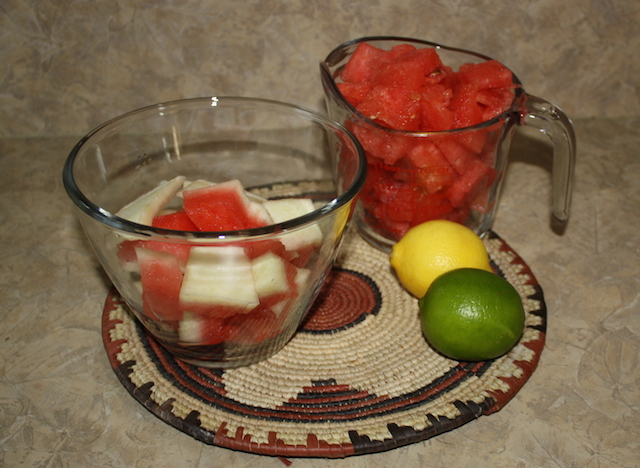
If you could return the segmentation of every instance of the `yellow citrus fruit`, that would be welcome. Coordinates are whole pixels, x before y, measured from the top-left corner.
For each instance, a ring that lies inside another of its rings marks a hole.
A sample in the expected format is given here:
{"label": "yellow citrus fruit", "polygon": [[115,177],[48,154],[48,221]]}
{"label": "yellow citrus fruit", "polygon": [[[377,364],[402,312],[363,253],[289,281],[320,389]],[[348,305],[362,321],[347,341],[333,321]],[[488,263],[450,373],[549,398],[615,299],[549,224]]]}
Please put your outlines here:
{"label": "yellow citrus fruit", "polygon": [[444,355],[456,360],[465,361],[482,361],[496,358],[508,352],[519,340],[524,330],[525,315],[521,297],[514,287],[505,279],[493,273],[478,269],[462,268],[445,273],[435,280],[423,298],[419,300],[421,322],[423,333],[432,347]]}
{"label": "yellow citrus fruit", "polygon": [[488,254],[482,240],[470,229],[460,224],[445,220],[434,220],[420,224],[410,229],[392,248],[390,262],[403,286],[416,297],[421,298],[426,292],[433,281],[442,274],[453,269],[469,267],[491,271]]}

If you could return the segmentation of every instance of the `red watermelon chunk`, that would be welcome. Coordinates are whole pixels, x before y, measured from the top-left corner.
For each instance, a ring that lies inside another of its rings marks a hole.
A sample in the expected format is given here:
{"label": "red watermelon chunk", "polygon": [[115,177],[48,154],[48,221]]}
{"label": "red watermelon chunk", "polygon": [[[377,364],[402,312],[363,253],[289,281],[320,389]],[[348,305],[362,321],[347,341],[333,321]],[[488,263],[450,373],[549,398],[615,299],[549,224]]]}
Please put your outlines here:
{"label": "red watermelon chunk", "polygon": [[145,313],[150,318],[165,321],[179,321],[182,317],[182,311],[179,305],[179,298],[180,290],[183,279],[183,272],[175,256],[165,252],[160,252],[137,246],[135,250],[140,271],[143,294],[142,295]]}
{"label": "red watermelon chunk", "polygon": [[148,249],[160,252],[164,252],[174,255],[183,271],[185,268],[191,246],[190,245],[178,242],[160,241],[152,241],[141,241],[141,245]]}
{"label": "red watermelon chunk", "polygon": [[478,158],[469,164],[465,173],[460,176],[451,186],[447,191],[447,195],[452,205],[456,207],[467,205],[483,192],[488,191],[495,177],[496,173],[495,169],[489,167],[485,165]]}
{"label": "red watermelon chunk", "polygon": [[453,211],[453,207],[443,190],[432,194],[425,194],[419,201],[416,207],[414,217],[411,221],[411,226],[415,226],[424,222],[443,218]]}
{"label": "red watermelon chunk", "polygon": [[186,231],[199,231],[196,226],[191,220],[185,211],[183,209],[169,214],[156,216],[152,222],[152,226],[154,227],[171,230]]}
{"label": "red watermelon chunk", "polygon": [[474,86],[478,89],[505,88],[510,89],[513,87],[513,76],[510,70],[496,60],[489,60],[478,63],[467,63],[460,66],[459,73],[461,81]]}
{"label": "red watermelon chunk", "polygon": [[385,86],[375,86],[359,104],[358,109],[363,115],[375,121],[383,126],[395,129],[414,131],[419,130],[420,120],[420,95],[414,91],[410,91],[402,88],[389,87]]}
{"label": "red watermelon chunk", "polygon": [[441,83],[425,85],[421,89],[420,111],[421,121],[421,131],[436,131],[447,130],[452,127],[454,120],[454,112],[450,108],[453,93],[451,89]]}
{"label": "red watermelon chunk", "polygon": [[349,126],[367,154],[369,166],[381,164],[393,165],[406,155],[411,149],[415,143],[412,138],[399,135],[390,135],[389,133],[370,126],[360,125]]}
{"label": "red watermelon chunk", "polygon": [[228,340],[236,332],[234,326],[225,322],[225,320],[218,318],[209,316],[205,316],[192,312],[185,312],[184,317],[180,323],[178,330],[180,343],[187,346],[194,345],[214,345],[222,343]]}
{"label": "red watermelon chunk", "polygon": [[233,316],[225,322],[231,331],[228,340],[237,344],[244,345],[250,345],[259,343],[278,334],[280,330],[278,318],[276,314],[268,308],[261,307],[256,309],[250,314]]}
{"label": "red watermelon chunk", "polygon": [[388,52],[373,46],[367,43],[363,42],[358,44],[348,63],[346,65],[341,76],[345,82],[366,82],[371,80],[378,71],[382,63],[389,61],[387,56]]}
{"label": "red watermelon chunk", "polygon": [[354,83],[350,82],[346,82],[344,83],[340,83],[337,85],[339,90],[348,102],[353,106],[358,106],[371,90],[372,86],[370,83],[362,83],[358,82]]}
{"label": "red watermelon chunk", "polygon": [[410,52],[416,50],[415,46],[408,44],[399,44],[394,46],[387,52],[386,57],[389,60],[393,60]]}
{"label": "red watermelon chunk", "polygon": [[252,201],[248,198],[239,180],[232,180],[218,184],[193,190],[184,190],[183,195],[184,210],[195,226],[201,231],[213,232],[222,231],[241,230],[265,226],[271,224],[270,219],[260,204]]}
{"label": "red watermelon chunk", "polygon": [[452,128],[462,128],[472,126],[483,122],[483,113],[482,109],[477,102],[477,98],[478,88],[474,85],[465,83],[455,88],[451,104],[451,109],[454,115]]}
{"label": "red watermelon chunk", "polygon": [[457,176],[456,170],[447,159],[435,143],[429,140],[426,140],[415,147],[408,155],[409,160],[415,165],[414,182],[425,189],[427,193],[432,194],[437,192],[448,186],[454,181]]}
{"label": "red watermelon chunk", "polygon": [[294,255],[288,252],[280,240],[262,240],[258,241],[248,242],[242,245],[245,254],[249,259],[254,259],[266,253],[271,252],[283,258],[288,259],[294,256]]}
{"label": "red watermelon chunk", "polygon": [[435,142],[437,146],[448,161],[458,174],[464,174],[469,166],[476,157],[474,153],[458,143],[452,138],[444,138]]}
{"label": "red watermelon chunk", "polygon": [[374,76],[373,81],[376,86],[382,86],[394,88],[402,88],[414,92],[419,89],[427,82],[437,82],[441,78],[439,72],[436,72],[442,64],[436,50],[431,48],[417,49],[413,48],[395,57],[381,68],[379,72]]}
{"label": "red watermelon chunk", "polygon": [[511,103],[514,97],[513,90],[510,88],[499,88],[495,89],[482,89],[477,92],[477,101],[483,109],[483,118],[485,121],[493,118],[501,114]]}

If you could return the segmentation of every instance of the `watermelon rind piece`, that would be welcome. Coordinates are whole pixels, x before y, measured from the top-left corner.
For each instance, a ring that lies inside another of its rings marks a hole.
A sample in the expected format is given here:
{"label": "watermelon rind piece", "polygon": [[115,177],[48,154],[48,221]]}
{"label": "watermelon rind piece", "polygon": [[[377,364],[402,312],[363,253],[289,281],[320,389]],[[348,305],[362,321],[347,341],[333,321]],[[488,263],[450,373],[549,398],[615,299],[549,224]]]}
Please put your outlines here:
{"label": "watermelon rind piece", "polygon": [[253,260],[251,266],[256,292],[259,298],[262,298],[270,295],[288,292],[289,288],[284,261],[282,258],[272,252],[268,252]]}
{"label": "watermelon rind piece", "polygon": [[259,305],[259,298],[256,289],[252,271],[252,263],[245,253],[243,247],[237,246],[193,246],[190,251],[180,294],[180,302],[186,310],[189,304],[202,305],[217,305],[239,307],[247,312]]}
{"label": "watermelon rind piece", "polygon": [[198,343],[203,340],[202,325],[202,319],[200,319],[198,315],[188,311],[184,311],[183,318],[179,323],[178,332],[180,342],[185,343]]}
{"label": "watermelon rind piece", "polygon": [[117,216],[132,222],[150,226],[154,218],[160,211],[174,196],[182,186],[186,178],[183,176],[178,176],[170,180],[162,182],[158,186],[126,205],[115,214]]}
{"label": "watermelon rind piece", "polygon": [[[300,217],[315,210],[312,199],[304,198],[285,198],[287,199],[267,200],[262,204],[272,220],[276,224]],[[291,251],[300,249],[309,246],[317,247],[322,244],[323,235],[321,229],[316,223],[298,230],[283,234],[280,239],[287,250]]]}

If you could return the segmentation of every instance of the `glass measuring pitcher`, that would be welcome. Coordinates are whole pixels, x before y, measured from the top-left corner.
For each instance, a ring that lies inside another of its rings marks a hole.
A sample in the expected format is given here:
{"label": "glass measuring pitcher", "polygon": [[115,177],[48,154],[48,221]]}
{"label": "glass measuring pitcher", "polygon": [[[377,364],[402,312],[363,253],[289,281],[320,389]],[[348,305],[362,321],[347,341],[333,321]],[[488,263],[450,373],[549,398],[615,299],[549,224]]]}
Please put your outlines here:
{"label": "glass measuring pitcher", "polygon": [[[441,131],[396,130],[359,111],[345,97],[341,89],[345,91],[343,75],[347,64],[362,43],[387,51],[412,48],[434,48],[443,65],[429,76],[438,81],[440,73],[451,73],[464,64],[477,64],[490,61],[489,57],[477,53],[414,39],[395,37],[366,37],[344,43],[332,51],[320,65],[322,81],[328,113],[332,119],[344,124],[359,140],[367,154],[368,176],[361,194],[355,222],[364,238],[377,247],[387,251],[413,226],[432,219],[448,219],[466,225],[482,236],[493,224],[512,138],[517,127],[523,125],[536,128],[549,137],[554,146],[552,185],[552,216],[561,226],[569,220],[576,141],[572,123],[563,111],[545,100],[526,93],[517,77],[511,73],[506,102],[497,115],[475,124]],[[417,94],[416,99],[426,99],[424,95]]]}

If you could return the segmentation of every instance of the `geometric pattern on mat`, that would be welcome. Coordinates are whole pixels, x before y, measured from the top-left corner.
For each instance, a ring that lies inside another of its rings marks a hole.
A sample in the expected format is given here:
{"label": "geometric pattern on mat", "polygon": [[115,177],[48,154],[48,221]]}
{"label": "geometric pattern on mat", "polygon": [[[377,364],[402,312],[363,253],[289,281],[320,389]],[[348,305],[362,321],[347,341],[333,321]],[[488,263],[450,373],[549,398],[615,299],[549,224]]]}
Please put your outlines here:
{"label": "geometric pattern on mat", "polygon": [[337,263],[301,329],[281,351],[265,361],[246,367],[226,370],[201,368],[176,360],[145,332],[114,290],[109,293],[103,311],[103,341],[113,369],[122,384],[132,396],[160,419],[204,443],[252,453],[285,457],[342,457],[383,451],[424,440],[460,426],[471,420],[500,410],[521,388],[536,368],[544,346],[546,330],[546,307],[542,290],[528,266],[506,242],[492,231],[484,239],[494,269],[516,287],[523,300],[526,314],[526,327],[522,339],[507,355],[491,361],[471,363],[450,360],[432,350],[423,337],[419,322],[417,300],[402,289],[389,266],[388,255],[370,246],[355,233],[350,231],[346,234]]}

